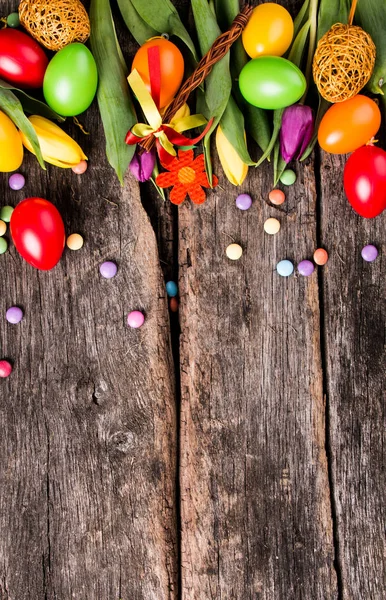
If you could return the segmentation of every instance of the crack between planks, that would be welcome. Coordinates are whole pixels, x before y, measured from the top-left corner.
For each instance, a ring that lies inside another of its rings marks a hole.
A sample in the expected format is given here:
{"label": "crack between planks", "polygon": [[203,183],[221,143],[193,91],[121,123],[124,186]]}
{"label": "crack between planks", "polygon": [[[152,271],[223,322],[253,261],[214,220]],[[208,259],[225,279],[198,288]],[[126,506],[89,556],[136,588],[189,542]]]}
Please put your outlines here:
{"label": "crack between planks", "polygon": [[[335,485],[333,471],[333,456],[331,431],[329,387],[326,334],[325,311],[325,284],[323,268],[318,268],[318,275],[319,316],[320,322],[320,348],[322,375],[323,392],[325,411],[325,449],[327,464],[331,516],[333,532],[334,561],[333,565],[336,572],[338,600],[343,600],[344,596],[342,573],[342,567],[340,551],[340,540],[337,513]],[[317,247],[323,247],[322,242],[322,181],[320,153],[319,149],[315,149],[314,154],[314,166],[316,193],[316,229]]]}

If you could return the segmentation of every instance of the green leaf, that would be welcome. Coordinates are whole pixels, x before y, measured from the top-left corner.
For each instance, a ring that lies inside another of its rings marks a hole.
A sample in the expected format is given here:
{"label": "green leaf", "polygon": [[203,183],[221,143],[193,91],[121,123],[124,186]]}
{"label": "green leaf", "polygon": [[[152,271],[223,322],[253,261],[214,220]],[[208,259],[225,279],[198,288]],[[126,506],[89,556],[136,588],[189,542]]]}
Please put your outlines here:
{"label": "green leaf", "polygon": [[4,88],[0,88],[0,107],[3,111],[23,133],[30,142],[33,148],[39,163],[42,168],[45,169],[45,164],[42,155],[38,138],[32,125],[24,113],[20,100],[17,97],[12,91]]}
{"label": "green leaf", "polygon": [[90,40],[92,51],[98,68],[99,80],[97,97],[106,139],[106,153],[109,162],[114,169],[122,185],[124,175],[135,151],[135,146],[129,146],[125,144],[125,137],[128,131],[137,121],[126,77],[128,72],[117,41],[115,29],[108,0],[92,0],[90,8],[91,35]]}
{"label": "green leaf", "polygon": [[288,56],[288,60],[290,61],[300,68],[301,68],[302,59],[304,54],[305,47],[311,25],[311,21],[308,19],[299,31],[292,45]]}
{"label": "green leaf", "polygon": [[197,60],[196,51],[192,39],[184,26],[174,5],[168,0],[131,0],[135,9],[145,23],[154,30],[161,33],[167,33],[171,36],[173,35],[180,38],[184,42],[191,52],[195,60]]}
{"label": "green leaf", "polygon": [[318,131],[320,123],[324,115],[330,106],[330,103],[328,102],[319,95],[319,102],[318,109],[315,121],[314,133],[307,147],[301,157],[299,161],[304,161],[312,152],[316,144],[318,136]]}
{"label": "green leaf", "polygon": [[278,109],[274,111],[273,124],[273,129],[271,139],[267,148],[262,156],[259,160],[256,166],[259,166],[270,154],[273,149],[278,138],[281,126],[282,118],[285,109]]}
{"label": "green leaf", "polygon": [[386,40],[385,35],[386,13],[386,4],[384,0],[368,0],[365,2],[358,2],[356,13],[356,21],[372,38],[376,46],[376,59],[373,73],[367,86],[373,93],[380,94],[384,94],[382,87],[386,81]]}
{"label": "green leaf", "polygon": [[280,154],[280,143],[278,139],[275,144],[274,151],[274,186],[276,186],[279,181],[281,176],[285,170],[287,166],[287,164]]}
{"label": "green leaf", "polygon": [[222,31],[226,31],[231,25],[233,21],[240,11],[239,0],[214,0],[215,8],[218,22],[220,27]]}
{"label": "green leaf", "polygon": [[65,118],[54,111],[45,103],[30,96],[23,90],[18,89],[4,81],[0,79],[0,88],[11,90],[19,99],[25,112],[32,114],[39,115],[44,117],[48,119],[54,119],[60,122],[64,122]]}
{"label": "green leaf", "polygon": [[120,11],[127,27],[139,45],[143,45],[150,38],[161,34],[163,31],[158,31],[149,26],[141,17],[135,8],[131,0],[117,0]]}
{"label": "green leaf", "polygon": [[347,23],[351,4],[351,0],[321,0],[319,8],[318,17],[317,39],[319,40],[336,22]]}
{"label": "green leaf", "polygon": [[308,19],[309,17],[309,8],[310,0],[305,0],[302,6],[295,19],[294,20],[294,33],[293,38],[295,39],[297,36],[300,30]]}
{"label": "green leaf", "polygon": [[221,128],[224,134],[239,156],[244,163],[250,166],[255,166],[256,164],[251,158],[248,151],[244,133],[245,128],[244,125],[244,118],[242,113],[231,95],[227,106],[221,118],[220,123]]}

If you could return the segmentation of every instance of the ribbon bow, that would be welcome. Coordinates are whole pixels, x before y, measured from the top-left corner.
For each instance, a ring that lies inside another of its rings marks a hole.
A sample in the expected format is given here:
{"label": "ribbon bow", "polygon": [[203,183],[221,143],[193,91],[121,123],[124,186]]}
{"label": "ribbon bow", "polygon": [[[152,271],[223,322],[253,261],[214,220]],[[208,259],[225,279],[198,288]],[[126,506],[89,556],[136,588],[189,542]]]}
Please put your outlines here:
{"label": "ribbon bow", "polygon": [[[174,117],[170,123],[164,124],[158,108],[137,70],[133,70],[129,76],[128,81],[140,105],[148,123],[137,123],[126,135],[126,144],[131,145],[138,143],[146,139],[150,136],[154,136],[156,139],[157,148],[161,161],[167,163],[177,155],[173,145],[182,146],[191,146],[197,143],[204,137],[211,126],[213,120],[208,121],[204,116],[199,114],[180,117]],[[183,135],[182,132],[198,127],[206,124],[206,128],[200,135],[193,139]]]}

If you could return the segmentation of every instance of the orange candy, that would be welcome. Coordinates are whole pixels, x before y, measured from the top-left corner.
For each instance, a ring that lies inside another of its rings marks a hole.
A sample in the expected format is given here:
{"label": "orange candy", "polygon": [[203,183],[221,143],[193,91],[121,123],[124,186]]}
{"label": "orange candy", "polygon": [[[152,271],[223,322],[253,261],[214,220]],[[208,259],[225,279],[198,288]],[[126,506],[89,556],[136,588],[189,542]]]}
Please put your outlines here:
{"label": "orange candy", "polygon": [[328,259],[328,254],[326,250],[322,248],[318,248],[314,253],[313,257],[316,264],[321,266],[327,263]]}
{"label": "orange candy", "polygon": [[136,69],[142,78],[149,92],[151,92],[148,57],[148,49],[155,46],[159,47],[160,61],[161,81],[160,108],[167,106],[175,96],[182,83],[184,72],[184,62],[182,54],[175,44],[162,37],[150,38],[137,52],[132,63],[132,70]]}
{"label": "orange candy", "polygon": [[179,308],[179,303],[177,299],[178,298],[172,297],[170,300],[170,304],[169,304],[171,312],[177,312]]}
{"label": "orange candy", "polygon": [[284,192],[278,189],[273,189],[269,194],[269,199],[272,204],[277,205],[281,205],[285,200],[285,196]]}

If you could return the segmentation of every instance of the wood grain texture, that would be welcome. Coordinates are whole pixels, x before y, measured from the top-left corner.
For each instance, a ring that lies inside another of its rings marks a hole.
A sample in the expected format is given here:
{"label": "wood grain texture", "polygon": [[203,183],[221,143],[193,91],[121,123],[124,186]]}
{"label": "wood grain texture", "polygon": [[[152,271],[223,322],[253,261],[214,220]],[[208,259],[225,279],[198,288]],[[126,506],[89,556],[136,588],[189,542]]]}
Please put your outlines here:
{"label": "wood grain texture", "polygon": [[[386,487],[385,468],[386,461],[385,410],[385,236],[385,215],[370,220],[361,218],[353,212],[344,196],[342,178],[345,157],[335,157],[322,153],[321,166],[321,242],[330,251],[330,260],[323,271],[324,331],[326,346],[326,374],[330,431],[331,461],[337,524],[337,541],[339,545],[339,561],[342,574],[342,600],[384,600],[386,587],[385,492]],[[373,242],[381,252],[375,263],[366,263],[361,257],[361,248]]]}
{"label": "wood grain texture", "polygon": [[[223,189],[213,193],[203,207],[183,206],[179,214],[181,318],[181,456],[182,600],[337,599],[331,512],[325,445],[325,413],[322,378],[317,276],[280,278],[275,271],[276,262],[286,257],[296,262],[312,255],[316,242],[315,185],[312,166],[310,162],[299,173],[297,185],[288,189],[286,204],[278,209],[264,202],[271,188],[272,175],[266,170],[251,170],[242,190],[252,195],[255,203],[248,212],[239,211],[235,205],[236,189],[222,180]],[[233,241],[242,244],[245,253],[239,262],[230,262],[225,255],[225,247]],[[282,229],[276,237],[269,236],[262,231],[265,218],[279,217]]]}
{"label": "wood grain texture", "polygon": [[[155,235],[140,200],[138,183],[129,177],[122,190],[105,160],[101,126],[94,109],[81,120],[93,136],[84,139],[78,130],[72,130],[91,158],[89,170],[82,177],[50,167],[45,175],[31,155],[23,166],[28,185],[18,194],[7,189],[7,175],[1,177],[2,202],[14,205],[25,196],[41,195],[54,201],[63,215],[67,232],[79,232],[85,236],[85,247],[79,252],[66,251],[59,265],[51,272],[38,272],[23,261],[14,248],[1,257],[2,274],[0,354],[14,360],[14,375],[1,382],[0,422],[0,598],[10,600],[102,600],[175,600],[177,592],[176,508],[175,503],[176,457],[175,391],[167,306]],[[14,303],[23,307],[26,316],[19,326],[4,323],[5,309]],[[136,308],[146,312],[146,325],[140,330],[130,330],[126,324],[127,313]],[[99,264],[111,258],[120,266],[116,278],[106,281],[99,276]]]}

